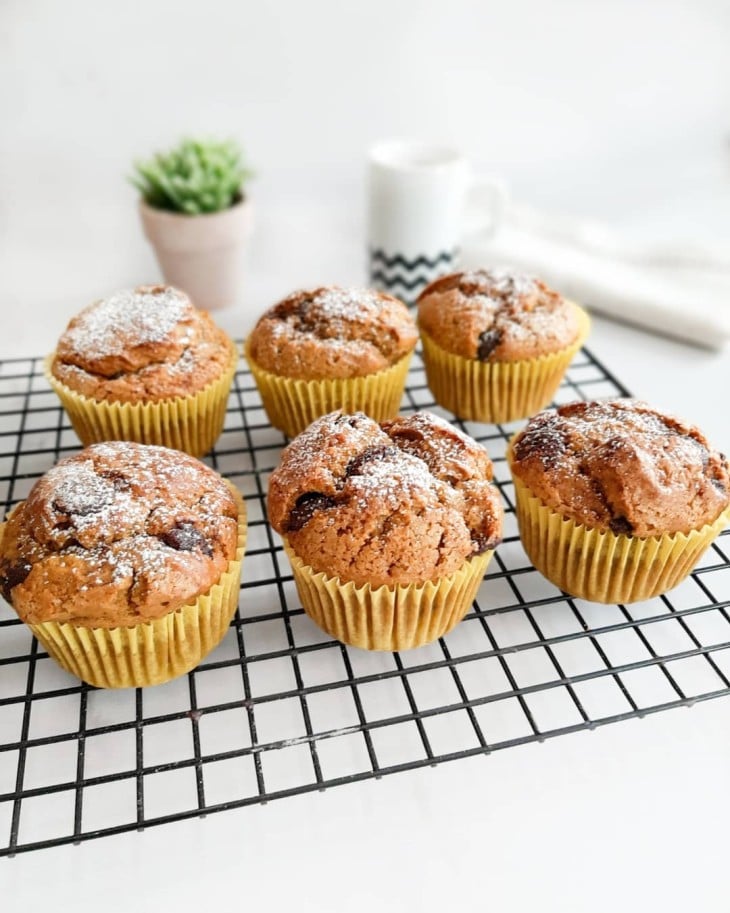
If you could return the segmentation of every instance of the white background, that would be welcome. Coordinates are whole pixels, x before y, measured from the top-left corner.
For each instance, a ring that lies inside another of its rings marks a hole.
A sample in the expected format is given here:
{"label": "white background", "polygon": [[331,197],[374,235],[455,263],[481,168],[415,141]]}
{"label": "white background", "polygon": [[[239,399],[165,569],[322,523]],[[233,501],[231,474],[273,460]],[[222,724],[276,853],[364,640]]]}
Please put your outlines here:
{"label": "white background", "polygon": [[157,268],[137,222],[134,190],[124,181],[132,162],[189,134],[233,135],[243,143],[258,177],[249,189],[258,211],[258,233],[251,246],[249,291],[239,313],[222,319],[234,331],[294,284],[363,280],[362,219],[365,150],[376,139],[395,134],[449,142],[464,149],[478,169],[504,175],[518,200],[552,210],[592,216],[651,236],[730,237],[729,125],[730,91],[730,4],[717,0],[613,0],[606,2],[515,0],[505,3],[470,0],[345,3],[322,0],[265,2],[142,0],[113,3],[90,0],[4,0],[0,6],[0,257],[0,300],[5,318],[0,354],[51,346],[70,316],[87,302],[116,288],[158,277]]}
{"label": "white background", "polygon": [[[238,335],[256,312],[300,283],[364,280],[363,187],[365,149],[380,136],[401,135],[452,142],[465,150],[478,168],[506,176],[516,198],[541,207],[600,218],[638,237],[730,238],[730,4],[665,0],[469,2],[208,2],[3,0],[0,4],[0,356],[47,351],[73,312],[110,289],[158,277],[137,222],[134,191],[124,181],[132,161],[189,133],[231,135],[241,139],[258,174],[250,189],[259,225],[251,247],[248,294],[240,307],[220,317]],[[0,862],[0,905],[10,913],[42,903],[76,911],[236,909],[254,905],[316,911],[474,909],[556,911],[727,910],[726,834],[730,805],[730,701],[717,702],[455,764],[136,834]],[[591,344],[633,391],[694,418],[727,450],[727,413],[711,400],[728,376],[728,359],[597,320]]]}

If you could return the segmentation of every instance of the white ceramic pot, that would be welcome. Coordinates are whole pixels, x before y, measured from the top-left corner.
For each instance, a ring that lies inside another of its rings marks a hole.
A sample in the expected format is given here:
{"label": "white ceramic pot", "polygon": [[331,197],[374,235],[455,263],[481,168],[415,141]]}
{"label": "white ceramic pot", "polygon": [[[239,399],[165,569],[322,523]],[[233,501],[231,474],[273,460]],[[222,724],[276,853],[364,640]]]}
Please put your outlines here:
{"label": "white ceramic pot", "polygon": [[140,201],[140,212],[145,234],[153,247],[166,283],[177,287],[186,292],[196,306],[205,309],[216,309],[231,305],[239,299],[243,272],[244,249],[252,226],[252,205],[245,199],[226,210],[213,214],[188,215],[156,209]]}

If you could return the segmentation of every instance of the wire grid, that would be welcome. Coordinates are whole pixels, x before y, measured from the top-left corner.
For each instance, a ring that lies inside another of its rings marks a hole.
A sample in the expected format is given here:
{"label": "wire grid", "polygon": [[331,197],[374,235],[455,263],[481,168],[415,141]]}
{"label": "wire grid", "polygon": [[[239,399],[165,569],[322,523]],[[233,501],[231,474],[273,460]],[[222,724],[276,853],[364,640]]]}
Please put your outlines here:
{"label": "wire grid", "polygon": [[[513,509],[514,493],[504,455],[506,442],[521,423],[506,425],[456,423],[488,448],[507,510],[504,543],[496,553],[471,612],[455,630],[432,645],[403,653],[370,653],[338,644],[317,628],[302,611],[279,538],[265,521],[267,476],[276,465],[285,439],[269,426],[250,374],[242,369],[236,374],[224,432],[208,462],[242,489],[249,511],[249,534],[239,609],[222,644],[194,671],[168,684],[143,690],[103,691],[82,684],[55,665],[5,603],[0,609],[0,855],[86,840],[497,750],[730,693],[730,538],[717,539],[689,579],[665,596],[629,606],[598,605],[565,596],[532,568],[519,542]],[[80,445],[42,374],[40,358],[0,363],[0,502],[7,511],[58,458],[78,450]],[[576,358],[555,402],[627,394],[625,388],[585,349]],[[418,354],[410,374],[403,412],[426,408],[453,420],[433,403]]]}

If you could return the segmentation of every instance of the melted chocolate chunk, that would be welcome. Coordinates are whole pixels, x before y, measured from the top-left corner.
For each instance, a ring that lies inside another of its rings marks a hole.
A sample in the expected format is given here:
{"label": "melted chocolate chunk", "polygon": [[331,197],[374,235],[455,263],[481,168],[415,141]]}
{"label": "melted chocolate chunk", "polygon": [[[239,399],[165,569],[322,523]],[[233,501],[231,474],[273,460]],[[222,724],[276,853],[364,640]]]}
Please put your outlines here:
{"label": "melted chocolate chunk", "polygon": [[484,362],[488,361],[493,352],[501,342],[503,337],[502,331],[498,329],[489,329],[480,334],[479,339],[479,344],[477,350],[477,359]]}
{"label": "melted chocolate chunk", "polygon": [[159,537],[163,543],[174,550],[183,551],[199,551],[209,557],[214,554],[210,544],[203,534],[191,522],[183,521]]}
{"label": "melted chocolate chunk", "polygon": [[315,492],[307,492],[298,498],[295,505],[290,514],[286,527],[286,532],[296,532],[302,529],[317,511],[328,509],[336,505],[336,500],[329,496]]}
{"label": "melted chocolate chunk", "polygon": [[274,319],[283,320],[287,320],[291,317],[295,317],[302,319],[306,307],[312,300],[310,296],[293,296],[281,302],[272,310],[271,315]]}
{"label": "melted chocolate chunk", "polygon": [[488,550],[492,550],[501,544],[502,540],[501,536],[488,537],[477,531],[472,531],[471,538],[475,545],[474,555],[478,555],[482,554]]}
{"label": "melted chocolate chunk", "polygon": [[288,320],[293,317],[302,322],[307,323],[307,314],[310,306],[316,297],[320,289],[318,289],[310,294],[294,295],[279,302],[270,314],[276,320]]}
{"label": "melted chocolate chunk", "polygon": [[354,475],[361,474],[363,467],[370,462],[383,459],[390,456],[396,456],[399,452],[397,447],[385,445],[384,446],[370,447],[351,459],[348,463],[345,469],[345,477],[348,478]]}
{"label": "melted chocolate chunk", "polygon": [[633,533],[633,526],[627,518],[622,516],[616,516],[609,523],[609,529],[614,533],[618,535],[629,535]]}
{"label": "melted chocolate chunk", "polygon": [[127,477],[117,470],[105,470],[98,473],[102,478],[104,478],[112,483],[116,491],[124,492],[129,490],[131,486]]}
{"label": "melted chocolate chunk", "polygon": [[81,493],[74,493],[68,501],[62,497],[55,498],[52,503],[53,509],[60,514],[75,517],[84,517],[101,511],[111,503],[113,495],[109,492],[92,490]]}
{"label": "melted chocolate chunk", "polygon": [[515,443],[514,454],[517,460],[522,461],[535,457],[540,460],[543,468],[550,469],[559,465],[565,455],[567,447],[565,435],[557,429],[546,427],[528,431]]}
{"label": "melted chocolate chunk", "polygon": [[0,564],[0,591],[7,602],[11,602],[11,592],[14,587],[24,582],[33,567],[29,564],[21,560],[13,564],[4,559]]}

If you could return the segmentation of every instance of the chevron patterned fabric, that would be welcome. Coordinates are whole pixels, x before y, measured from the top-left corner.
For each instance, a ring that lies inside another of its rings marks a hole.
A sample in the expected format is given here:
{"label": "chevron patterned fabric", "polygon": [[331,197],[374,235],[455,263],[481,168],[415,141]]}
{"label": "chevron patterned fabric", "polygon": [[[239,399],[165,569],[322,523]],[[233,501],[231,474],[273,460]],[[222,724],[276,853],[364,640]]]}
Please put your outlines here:
{"label": "chevron patterned fabric", "polygon": [[422,290],[433,280],[454,270],[459,256],[459,250],[442,251],[431,257],[424,255],[409,258],[400,253],[389,254],[380,248],[370,248],[369,273],[371,286],[394,295],[409,305],[414,304]]}

